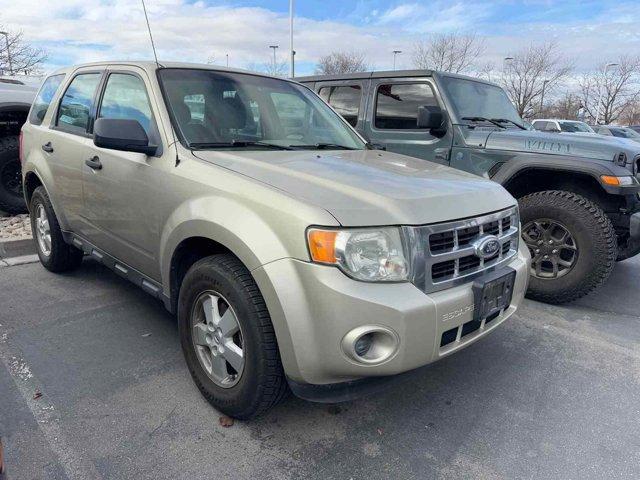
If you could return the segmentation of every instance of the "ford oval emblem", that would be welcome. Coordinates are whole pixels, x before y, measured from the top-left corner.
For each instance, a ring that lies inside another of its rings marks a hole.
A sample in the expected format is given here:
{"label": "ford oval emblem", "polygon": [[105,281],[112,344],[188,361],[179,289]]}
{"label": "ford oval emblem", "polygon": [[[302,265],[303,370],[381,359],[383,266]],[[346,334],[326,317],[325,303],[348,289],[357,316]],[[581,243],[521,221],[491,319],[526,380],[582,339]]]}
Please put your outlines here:
{"label": "ford oval emblem", "polygon": [[488,235],[480,238],[474,243],[475,255],[483,259],[487,259],[493,257],[497,254],[501,247],[498,237],[494,235]]}

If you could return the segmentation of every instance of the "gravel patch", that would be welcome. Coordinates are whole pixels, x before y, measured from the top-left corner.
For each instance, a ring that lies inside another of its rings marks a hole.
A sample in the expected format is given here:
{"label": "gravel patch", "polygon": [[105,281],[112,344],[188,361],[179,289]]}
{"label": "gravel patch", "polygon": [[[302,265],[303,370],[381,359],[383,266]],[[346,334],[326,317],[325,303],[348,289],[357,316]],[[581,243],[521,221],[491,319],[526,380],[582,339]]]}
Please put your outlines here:
{"label": "gravel patch", "polygon": [[19,215],[6,217],[0,217],[0,240],[10,240],[28,238],[32,236],[30,220],[28,213]]}

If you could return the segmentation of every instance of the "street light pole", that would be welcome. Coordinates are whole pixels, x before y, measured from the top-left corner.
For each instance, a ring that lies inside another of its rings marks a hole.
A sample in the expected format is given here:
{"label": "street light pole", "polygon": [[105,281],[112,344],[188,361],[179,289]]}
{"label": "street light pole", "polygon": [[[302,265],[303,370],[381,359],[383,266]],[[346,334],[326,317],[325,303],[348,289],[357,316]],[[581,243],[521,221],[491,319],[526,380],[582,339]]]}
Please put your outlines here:
{"label": "street light pole", "polygon": [[0,35],[1,34],[5,36],[6,45],[7,57],[9,65],[9,70],[10,76],[13,76],[13,71],[12,62],[9,44],[8,32],[0,31]]}
{"label": "street light pole", "polygon": [[294,9],[294,0],[290,0],[289,5],[289,33],[290,39],[289,37],[290,69],[289,74],[290,78],[294,78],[295,74],[295,54],[293,41],[293,37]]}
{"label": "street light pole", "polygon": [[503,73],[507,70],[507,66],[511,65],[511,62],[515,59],[512,57],[505,57],[503,60]]}
{"label": "street light pole", "polygon": [[269,48],[273,49],[273,73],[275,76],[276,70],[276,50],[280,47],[277,45],[270,45]]}
{"label": "street light pole", "polygon": [[[602,100],[603,91],[602,90],[602,85],[601,84],[599,90],[600,90],[597,107],[596,112],[595,126],[599,124],[600,111]],[[608,63],[607,65],[606,63],[604,70],[603,81],[606,81],[607,71],[609,67],[614,67],[619,65],[615,63]]]}
{"label": "street light pole", "polygon": [[550,81],[545,79],[543,82],[542,90],[541,92],[540,109],[540,113],[542,113],[543,109],[543,102],[544,100],[545,88],[548,82]]}
{"label": "street light pole", "polygon": [[226,57],[226,67],[229,67],[229,55],[227,52]]}
{"label": "street light pole", "polygon": [[396,57],[397,55],[402,53],[402,51],[398,50],[394,50],[393,53],[393,69],[395,72],[396,68]]}

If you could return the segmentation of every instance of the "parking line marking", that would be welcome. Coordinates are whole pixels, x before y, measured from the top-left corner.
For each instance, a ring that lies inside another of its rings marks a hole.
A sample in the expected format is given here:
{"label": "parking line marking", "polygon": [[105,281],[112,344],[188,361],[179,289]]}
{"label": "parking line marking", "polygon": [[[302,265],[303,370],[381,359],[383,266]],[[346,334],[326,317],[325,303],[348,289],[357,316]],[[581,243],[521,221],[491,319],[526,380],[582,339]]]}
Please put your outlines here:
{"label": "parking line marking", "polygon": [[[62,423],[52,403],[47,400],[46,392],[25,361],[20,353],[8,344],[7,334],[3,333],[0,337],[0,360],[1,360],[35,419],[39,429],[44,436],[50,448],[58,458],[59,463],[69,480],[98,480],[102,478],[96,469],[94,464],[86,459],[70,445],[62,429]],[[37,399],[33,398],[35,392],[43,392],[42,396]],[[10,462],[11,458],[5,458],[6,463]]]}

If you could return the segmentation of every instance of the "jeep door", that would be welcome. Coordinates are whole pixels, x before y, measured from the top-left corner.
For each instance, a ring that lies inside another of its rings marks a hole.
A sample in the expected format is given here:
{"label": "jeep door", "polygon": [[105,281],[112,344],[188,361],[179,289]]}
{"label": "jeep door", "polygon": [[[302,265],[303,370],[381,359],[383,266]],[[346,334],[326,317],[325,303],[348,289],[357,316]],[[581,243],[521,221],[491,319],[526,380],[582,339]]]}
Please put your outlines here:
{"label": "jeep door", "polygon": [[437,97],[437,89],[431,78],[372,78],[363,135],[373,143],[384,145],[387,150],[444,164],[449,164],[452,135],[451,129],[448,125],[445,133],[440,136],[433,135],[429,130],[417,128],[418,109],[422,106],[439,106],[444,110]]}
{"label": "jeep door", "polygon": [[47,165],[50,170],[51,188],[57,210],[64,230],[81,230],[83,221],[82,216],[83,199],[82,190],[82,167],[87,150],[92,143],[91,136],[88,131],[98,89],[104,70],[91,67],[73,72],[68,81],[53,113],[50,128],[38,130],[38,141],[46,158]]}
{"label": "jeep door", "polygon": [[[160,234],[161,198],[169,187],[166,183],[168,176],[163,175],[169,167],[167,158],[160,157],[161,148],[156,156],[150,156],[140,153],[100,148],[91,143],[82,165],[84,188],[84,216],[87,221],[87,228],[82,232],[84,237],[99,248],[155,280],[161,279],[156,255]],[[140,122],[151,142],[159,147],[162,143],[152,106],[156,102],[149,96],[148,78],[144,71],[135,67],[119,67],[107,70],[96,112],[96,119],[103,118],[132,119]]]}

